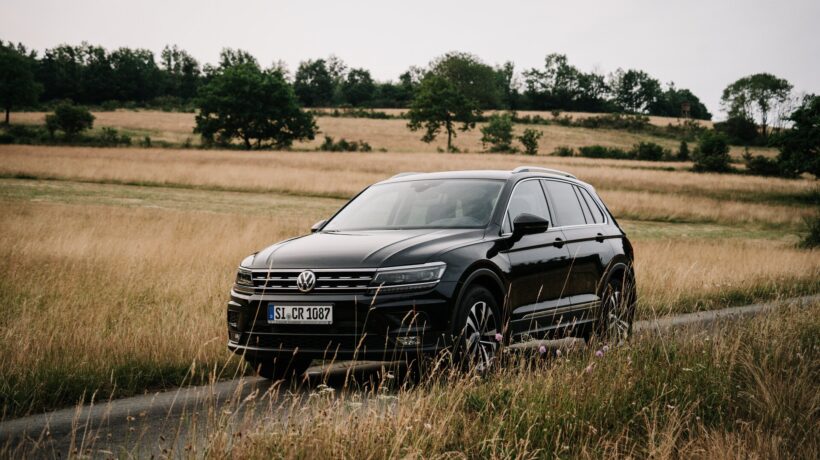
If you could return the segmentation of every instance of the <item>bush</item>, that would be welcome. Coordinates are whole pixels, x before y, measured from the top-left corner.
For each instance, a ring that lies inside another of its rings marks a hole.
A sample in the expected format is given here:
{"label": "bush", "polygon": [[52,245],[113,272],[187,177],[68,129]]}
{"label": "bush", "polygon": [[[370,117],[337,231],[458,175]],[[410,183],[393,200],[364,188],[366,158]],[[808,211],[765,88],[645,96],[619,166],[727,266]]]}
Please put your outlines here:
{"label": "bush", "polygon": [[559,146],[553,151],[551,155],[555,156],[564,157],[570,157],[575,156],[575,151],[571,147],[563,146]]}
{"label": "bush", "polygon": [[590,158],[613,159],[633,159],[631,153],[615,147],[608,147],[597,145],[590,146],[585,146],[578,149],[579,156]]}
{"label": "bush", "polygon": [[714,123],[714,129],[726,135],[730,143],[743,145],[754,145],[758,143],[761,138],[757,125],[752,119],[742,116],[732,116],[723,122]]}
{"label": "bush", "polygon": [[772,177],[781,175],[781,167],[775,159],[765,157],[761,155],[752,155],[747,149],[743,156],[743,158],[746,168],[746,170],[749,174],[763,176],[770,176]]}
{"label": "bush", "polygon": [[524,148],[524,153],[528,155],[536,155],[538,152],[538,143],[540,139],[543,135],[543,132],[535,129],[527,128],[523,132],[518,138]]}
{"label": "bush", "polygon": [[611,114],[582,118],[576,121],[575,124],[577,126],[594,129],[601,128],[618,129],[636,131],[641,131],[645,130],[650,126],[649,117],[642,115],[625,115],[617,114]]}
{"label": "bush", "polygon": [[653,161],[660,161],[665,157],[665,152],[662,146],[652,142],[642,142],[632,147],[631,156],[638,160]]}
{"label": "bush", "polygon": [[77,106],[69,102],[59,103],[53,114],[49,114],[46,118],[46,126],[48,130],[52,135],[58,130],[64,131],[66,138],[72,138],[84,130],[91,129],[95,118],[86,107],[81,106]]}
{"label": "bush", "polygon": [[513,135],[513,123],[512,116],[506,113],[502,114],[497,113],[490,116],[487,124],[480,129],[482,135],[481,139],[482,145],[486,148],[489,143],[489,152],[513,152],[514,148],[512,147]]}
{"label": "bush", "polygon": [[107,127],[103,127],[101,133],[97,139],[97,143],[104,146],[130,145],[131,144],[131,140],[130,136],[126,135],[120,136],[117,130],[113,128]]}
{"label": "bush", "polygon": [[713,131],[704,133],[701,138],[698,148],[693,152],[694,170],[701,172],[727,172],[731,170],[730,163],[729,148],[726,136],[720,132]]}
{"label": "bush", "polygon": [[690,154],[688,144],[686,141],[681,141],[680,145],[678,150],[676,159],[679,161],[688,161],[690,158]]}
{"label": "bush", "polygon": [[817,214],[810,218],[805,218],[805,223],[808,231],[800,243],[800,247],[811,249],[820,246],[820,214]]}
{"label": "bush", "polygon": [[372,147],[366,141],[348,141],[343,138],[336,143],[333,138],[329,136],[325,136],[324,142],[317,149],[318,151],[339,152],[368,152],[372,151]]}

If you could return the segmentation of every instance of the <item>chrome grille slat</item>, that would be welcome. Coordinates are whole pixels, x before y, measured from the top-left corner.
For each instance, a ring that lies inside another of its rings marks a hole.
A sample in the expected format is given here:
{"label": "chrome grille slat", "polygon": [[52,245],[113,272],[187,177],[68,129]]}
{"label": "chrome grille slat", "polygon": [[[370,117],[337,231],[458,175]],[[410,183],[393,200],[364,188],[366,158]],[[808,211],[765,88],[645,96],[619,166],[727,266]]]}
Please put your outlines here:
{"label": "chrome grille slat", "polygon": [[[331,293],[335,292],[346,293],[367,292],[369,286],[375,275],[376,269],[304,269],[313,271],[316,276],[315,288],[311,292]],[[273,269],[271,270],[253,270],[251,277],[254,284],[254,292],[261,294],[288,293],[299,292],[297,285],[297,278],[303,270]]]}

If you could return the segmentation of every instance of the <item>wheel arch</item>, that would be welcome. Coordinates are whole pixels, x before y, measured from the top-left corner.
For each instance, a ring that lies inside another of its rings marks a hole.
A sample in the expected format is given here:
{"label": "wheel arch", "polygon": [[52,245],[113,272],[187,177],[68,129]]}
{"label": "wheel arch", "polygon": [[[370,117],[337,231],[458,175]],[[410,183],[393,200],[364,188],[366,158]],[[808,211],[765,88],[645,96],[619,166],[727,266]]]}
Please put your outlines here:
{"label": "wheel arch", "polygon": [[467,291],[471,286],[478,285],[484,287],[490,291],[495,299],[502,316],[502,323],[506,315],[505,308],[507,291],[506,284],[500,270],[492,264],[488,263],[477,263],[467,269],[462,276],[458,283],[456,296],[454,296],[453,310],[450,321],[450,327],[454,323],[463,297]]}

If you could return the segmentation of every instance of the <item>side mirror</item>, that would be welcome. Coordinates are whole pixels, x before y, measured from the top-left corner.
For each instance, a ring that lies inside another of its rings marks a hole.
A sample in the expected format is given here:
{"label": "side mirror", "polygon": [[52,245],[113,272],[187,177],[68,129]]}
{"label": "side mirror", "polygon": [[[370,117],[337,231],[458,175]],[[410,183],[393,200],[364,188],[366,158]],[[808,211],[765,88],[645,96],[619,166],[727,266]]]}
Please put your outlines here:
{"label": "side mirror", "polygon": [[311,233],[317,232],[327,221],[326,218],[325,220],[321,220],[315,223],[311,228]]}
{"label": "side mirror", "polygon": [[541,233],[545,232],[549,227],[549,221],[538,216],[526,213],[522,213],[515,218],[513,222],[513,235],[518,236]]}

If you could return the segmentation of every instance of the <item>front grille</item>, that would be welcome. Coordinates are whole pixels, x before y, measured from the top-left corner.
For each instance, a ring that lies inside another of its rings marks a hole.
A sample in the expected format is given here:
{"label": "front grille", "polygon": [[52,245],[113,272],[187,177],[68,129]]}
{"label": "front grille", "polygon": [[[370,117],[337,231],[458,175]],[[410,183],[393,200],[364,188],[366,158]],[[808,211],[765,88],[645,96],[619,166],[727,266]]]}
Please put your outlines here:
{"label": "front grille", "polygon": [[[322,270],[312,270],[316,276],[315,288],[309,292],[324,293],[343,293],[350,294],[365,293],[375,273],[375,269]],[[297,278],[303,270],[255,270],[251,273],[255,293],[261,294],[276,293],[299,293],[297,286]]]}

